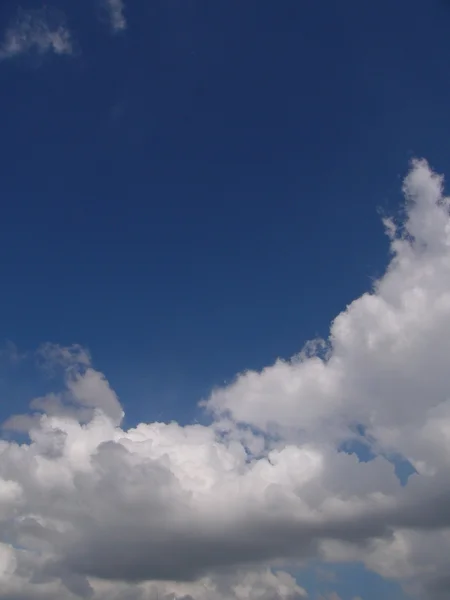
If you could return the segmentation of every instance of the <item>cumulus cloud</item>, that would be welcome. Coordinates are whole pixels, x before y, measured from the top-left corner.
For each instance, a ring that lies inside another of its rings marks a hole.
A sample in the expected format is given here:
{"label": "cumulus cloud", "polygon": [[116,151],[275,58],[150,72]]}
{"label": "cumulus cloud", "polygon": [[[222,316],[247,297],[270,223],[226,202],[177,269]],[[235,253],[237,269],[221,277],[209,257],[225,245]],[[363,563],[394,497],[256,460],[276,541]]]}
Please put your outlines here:
{"label": "cumulus cloud", "polygon": [[[368,293],[357,299],[334,319],[328,340],[310,344],[290,361],[280,360],[260,372],[242,372],[231,385],[215,390],[203,405],[212,417],[210,426],[143,422],[127,430],[122,427],[123,410],[104,375],[93,367],[89,354],[79,347],[46,346],[39,351],[40,360],[63,372],[64,390],[32,401],[30,415],[9,418],[8,427],[28,431],[29,442],[0,441],[0,599],[104,599],[291,600],[305,597],[305,590],[289,573],[293,566],[300,568],[310,559],[333,563],[358,561],[384,577],[398,581],[427,600],[448,597],[450,564],[450,369],[450,221],[448,200],[443,194],[443,180],[423,161],[415,161],[404,182],[405,204],[403,219],[386,221],[392,255],[386,272]],[[398,457],[414,466],[415,472],[403,486],[393,468]],[[367,463],[342,448],[357,442],[368,446],[375,458]]]}
{"label": "cumulus cloud", "polygon": [[123,0],[103,0],[103,4],[107,12],[110,24],[113,31],[117,32],[126,29],[127,25],[125,14],[125,6]]}
{"label": "cumulus cloud", "polygon": [[63,16],[57,12],[41,9],[43,10],[21,10],[16,20],[7,30],[0,48],[0,59],[12,58],[33,51],[42,54],[52,52],[59,55],[72,54],[73,46],[71,35],[65,24]]}

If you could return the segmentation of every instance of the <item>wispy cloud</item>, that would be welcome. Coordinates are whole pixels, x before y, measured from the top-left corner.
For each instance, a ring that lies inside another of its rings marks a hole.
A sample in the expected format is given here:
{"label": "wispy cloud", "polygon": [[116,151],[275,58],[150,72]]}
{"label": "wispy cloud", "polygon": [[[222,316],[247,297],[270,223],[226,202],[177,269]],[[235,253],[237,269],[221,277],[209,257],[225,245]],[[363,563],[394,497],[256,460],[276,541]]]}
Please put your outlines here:
{"label": "wispy cloud", "polygon": [[46,9],[21,11],[17,18],[7,30],[0,48],[0,59],[12,58],[33,51],[42,54],[51,52],[60,55],[73,53],[73,45],[71,35],[68,29],[65,25],[63,16],[59,13],[51,12]]}
{"label": "wispy cloud", "polygon": [[104,0],[104,5],[108,13],[110,23],[112,30],[116,32],[126,29],[127,25],[126,19],[124,14],[125,8],[123,0]]}

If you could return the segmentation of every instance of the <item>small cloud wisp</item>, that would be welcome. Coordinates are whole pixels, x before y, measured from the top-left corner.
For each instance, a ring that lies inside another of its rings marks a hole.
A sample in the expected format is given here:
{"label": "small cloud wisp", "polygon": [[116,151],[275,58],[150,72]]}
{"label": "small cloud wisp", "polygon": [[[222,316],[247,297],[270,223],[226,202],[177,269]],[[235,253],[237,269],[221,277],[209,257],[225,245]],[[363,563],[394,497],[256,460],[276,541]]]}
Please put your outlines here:
{"label": "small cloud wisp", "polygon": [[51,52],[58,55],[69,55],[73,53],[73,44],[71,35],[61,15],[43,9],[37,10],[20,11],[17,18],[6,31],[3,41],[0,47],[0,59],[10,59],[34,51],[41,55]]}

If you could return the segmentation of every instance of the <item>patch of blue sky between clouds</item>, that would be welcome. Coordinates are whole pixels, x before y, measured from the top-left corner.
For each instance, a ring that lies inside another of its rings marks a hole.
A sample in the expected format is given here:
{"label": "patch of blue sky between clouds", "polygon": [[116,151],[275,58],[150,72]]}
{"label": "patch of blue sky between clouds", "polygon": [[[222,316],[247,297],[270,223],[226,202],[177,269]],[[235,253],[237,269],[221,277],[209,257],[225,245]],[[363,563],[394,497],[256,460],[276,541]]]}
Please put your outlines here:
{"label": "patch of blue sky between clouds", "polygon": [[355,454],[360,462],[369,462],[373,460],[379,455],[391,462],[394,468],[396,474],[403,487],[407,484],[410,476],[416,474],[417,471],[409,460],[397,454],[388,454],[381,452],[377,454],[373,441],[367,433],[366,429],[363,425],[359,424],[354,427],[356,437],[343,442],[338,449],[349,454]]}

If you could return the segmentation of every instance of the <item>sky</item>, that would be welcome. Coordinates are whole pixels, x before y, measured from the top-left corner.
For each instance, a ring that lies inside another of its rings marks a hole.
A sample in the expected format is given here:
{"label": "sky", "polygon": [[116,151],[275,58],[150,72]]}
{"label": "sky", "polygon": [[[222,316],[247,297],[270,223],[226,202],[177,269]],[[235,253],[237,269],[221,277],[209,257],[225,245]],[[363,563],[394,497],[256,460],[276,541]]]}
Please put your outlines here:
{"label": "sky", "polygon": [[440,600],[450,595],[449,448],[450,218],[444,176],[450,173],[450,82],[448,75],[450,4],[447,0],[362,2],[238,0],[3,0],[0,4],[0,173],[1,177],[0,270],[0,600],[301,600],[408,600]]}

